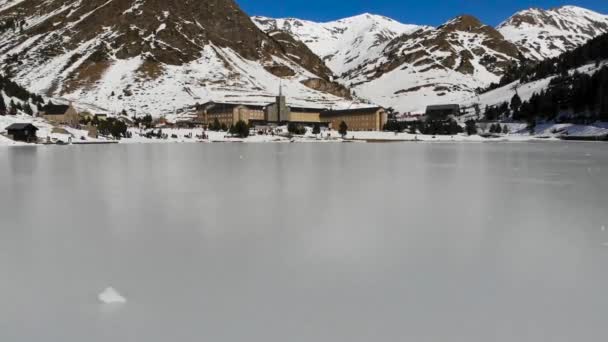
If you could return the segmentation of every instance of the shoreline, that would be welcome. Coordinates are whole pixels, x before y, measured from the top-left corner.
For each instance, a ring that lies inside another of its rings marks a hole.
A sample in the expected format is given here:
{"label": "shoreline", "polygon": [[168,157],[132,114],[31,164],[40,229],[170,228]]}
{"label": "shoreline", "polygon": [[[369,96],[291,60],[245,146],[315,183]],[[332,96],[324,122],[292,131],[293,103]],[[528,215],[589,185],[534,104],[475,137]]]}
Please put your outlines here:
{"label": "shoreline", "polygon": [[293,144],[300,144],[313,143],[320,144],[355,143],[378,144],[405,144],[409,143],[434,144],[443,144],[458,143],[462,144],[479,143],[590,143],[607,143],[608,141],[604,140],[588,139],[563,139],[556,137],[546,138],[542,138],[530,136],[516,136],[496,138],[483,138],[479,136],[456,136],[452,138],[445,136],[436,137],[419,135],[417,139],[362,138],[348,139],[340,139],[324,140],[305,137],[296,137],[291,139],[285,138],[268,140],[264,139],[247,138],[243,139],[239,138],[229,138],[218,140],[174,139],[123,139],[119,141],[115,140],[77,141],[65,144],[45,143],[28,143],[14,142],[7,144],[0,144],[0,148],[21,147],[59,147],[97,145],[125,145],[168,144]]}

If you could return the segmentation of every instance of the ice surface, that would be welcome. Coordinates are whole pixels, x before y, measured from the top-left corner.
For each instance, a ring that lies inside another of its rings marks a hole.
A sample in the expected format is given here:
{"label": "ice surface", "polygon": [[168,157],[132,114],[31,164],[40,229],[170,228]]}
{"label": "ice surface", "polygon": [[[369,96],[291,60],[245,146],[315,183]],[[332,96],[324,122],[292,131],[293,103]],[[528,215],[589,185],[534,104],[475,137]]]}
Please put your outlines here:
{"label": "ice surface", "polygon": [[118,291],[111,287],[107,287],[103,292],[101,292],[98,296],[99,301],[105,304],[119,304],[126,303],[126,298],[121,295]]}

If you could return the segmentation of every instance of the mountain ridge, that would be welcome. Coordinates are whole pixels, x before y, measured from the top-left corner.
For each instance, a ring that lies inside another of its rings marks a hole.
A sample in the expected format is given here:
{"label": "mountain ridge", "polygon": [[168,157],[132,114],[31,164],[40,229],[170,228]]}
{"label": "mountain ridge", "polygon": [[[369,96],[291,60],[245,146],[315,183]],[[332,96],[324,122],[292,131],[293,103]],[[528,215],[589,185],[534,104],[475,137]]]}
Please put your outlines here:
{"label": "mountain ridge", "polygon": [[277,39],[260,30],[233,0],[192,1],[168,2],[160,0],[50,0],[43,2],[35,0],[20,0],[10,2],[0,0],[0,21],[13,23],[13,28],[0,32],[0,61],[3,71],[33,91],[56,97],[63,97],[76,101],[98,104],[113,111],[123,110],[151,112],[157,115],[208,100],[246,100],[267,103],[275,96],[281,79],[297,102],[348,106],[348,92],[331,85],[332,73],[318,56],[305,47],[284,39]]}
{"label": "mountain ridge", "polygon": [[458,16],[437,27],[404,24],[387,17],[368,13],[322,23],[293,18],[281,19],[247,16],[233,0],[167,2],[160,0],[11,0],[0,0],[0,64],[2,71],[34,92],[89,104],[115,111],[145,112],[159,115],[209,100],[254,103],[271,103],[281,83],[294,105],[338,108],[365,105],[356,99],[363,99],[404,112],[418,112],[431,104],[457,102],[475,95],[478,90],[498,81],[507,69],[527,59],[542,60],[578,46],[594,36],[608,30],[608,16],[574,6],[564,6],[551,10],[531,9],[517,12],[495,28],[470,15]]}
{"label": "mountain ridge", "polygon": [[[338,81],[352,88],[356,94],[388,107],[394,107],[401,111],[423,111],[426,105],[456,101],[474,96],[477,90],[496,82],[513,63],[518,64],[527,59],[540,60],[553,57],[582,44],[603,32],[602,28],[593,30],[588,27],[605,15],[574,6],[563,6],[543,12],[555,11],[561,15],[560,21],[572,24],[562,27],[561,38],[550,36],[532,39],[533,34],[526,33],[529,29],[517,24],[523,13],[533,9],[517,12],[496,27],[485,24],[474,16],[462,15],[454,18],[439,26],[409,26],[410,30],[405,30],[366,45],[356,52],[356,44],[349,43],[346,51],[351,55],[364,58],[347,59],[337,59],[338,68],[330,62],[337,54],[329,54],[317,37],[311,38],[309,32],[314,32],[316,25],[324,29],[339,28],[340,20],[322,23],[292,19],[287,20],[257,17],[252,19],[263,30],[270,26],[278,27],[282,26],[310,47],[313,52],[321,56],[338,77]],[[376,18],[376,23],[389,22],[393,25],[407,25],[386,17],[369,14],[363,14],[345,19],[368,17]],[[535,44],[546,44],[547,48],[538,54],[535,49]],[[569,34],[567,28],[574,31],[587,28],[585,34]],[[354,37],[352,41],[360,41],[366,36],[374,36],[374,31],[361,37]],[[556,38],[564,43],[560,46],[553,46]],[[366,32],[371,30],[352,28],[349,30]],[[375,27],[376,32],[383,32],[383,27]],[[539,21],[539,26],[546,23]],[[512,34],[519,30],[520,34]]]}

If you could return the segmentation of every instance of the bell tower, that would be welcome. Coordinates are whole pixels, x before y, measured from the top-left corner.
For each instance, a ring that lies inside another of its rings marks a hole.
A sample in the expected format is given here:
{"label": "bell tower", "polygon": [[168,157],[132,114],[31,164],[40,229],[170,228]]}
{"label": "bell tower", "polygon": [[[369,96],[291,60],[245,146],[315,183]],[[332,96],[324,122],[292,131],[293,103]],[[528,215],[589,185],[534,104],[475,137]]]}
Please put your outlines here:
{"label": "bell tower", "polygon": [[279,87],[279,94],[276,98],[277,114],[277,122],[282,123],[280,122],[285,122],[289,121],[289,108],[287,107],[286,98],[283,94],[282,89],[282,82],[281,80]]}

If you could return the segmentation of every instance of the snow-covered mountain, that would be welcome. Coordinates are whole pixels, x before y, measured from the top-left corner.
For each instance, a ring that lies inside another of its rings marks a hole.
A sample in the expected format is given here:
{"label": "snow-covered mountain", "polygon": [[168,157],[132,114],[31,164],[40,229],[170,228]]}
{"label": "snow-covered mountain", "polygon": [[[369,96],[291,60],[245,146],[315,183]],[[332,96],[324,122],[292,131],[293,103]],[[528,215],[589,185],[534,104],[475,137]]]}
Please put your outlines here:
{"label": "snow-covered mountain", "polygon": [[344,90],[331,84],[332,73],[319,58],[304,45],[276,34],[267,34],[258,29],[233,0],[187,1],[141,0],[0,0],[0,64],[2,71],[32,91],[54,96],[68,98],[84,104],[89,103],[113,111],[128,110],[159,115],[183,107],[210,100],[220,100],[268,103],[275,96],[281,83],[293,102],[300,105],[333,106],[349,106],[351,102],[331,94],[348,95]]}
{"label": "snow-covered mountain", "polygon": [[517,13],[495,29],[470,16],[460,16],[438,27],[403,24],[385,17],[369,14],[323,23],[294,19],[249,18],[233,0],[183,1],[150,0],[0,0],[0,70],[32,91],[50,96],[69,99],[89,108],[113,111],[127,110],[160,115],[207,100],[270,103],[281,85],[294,105],[334,108],[352,106],[351,91],[360,98],[404,112],[419,112],[430,104],[460,102],[475,95],[476,90],[499,80],[505,69],[513,63],[520,63],[522,55],[532,59],[542,59],[558,55],[608,30],[608,16],[571,6],[548,10],[533,9]]}
{"label": "snow-covered mountain", "polygon": [[281,30],[289,33],[294,37],[304,43],[315,53],[322,58],[331,70],[338,75],[348,72],[373,59],[377,58],[389,42],[400,35],[413,32],[422,27],[415,25],[406,25],[386,17],[366,13],[361,15],[330,22],[320,23],[291,18],[285,19],[275,19],[264,17],[253,17],[253,21],[264,31]]}
{"label": "snow-covered mountain", "polygon": [[500,33],[471,16],[461,16],[437,28],[425,26],[405,25],[384,17],[365,14],[360,16],[327,23],[318,23],[293,19],[274,19],[255,17],[254,22],[265,31],[280,29],[287,31],[304,42],[314,52],[323,58],[335,74],[339,76],[338,81],[352,88],[357,95],[401,111],[421,111],[428,104],[454,101],[470,95],[477,88],[498,81],[505,67],[517,59],[518,54],[517,47],[504,39]]}
{"label": "snow-covered mountain", "polygon": [[496,28],[484,24],[472,16],[460,16],[436,28],[427,26],[405,25],[388,18],[367,14],[327,23],[318,23],[296,19],[273,19],[262,17],[253,17],[254,21],[263,31],[284,30],[303,42],[315,53],[325,60],[326,64],[338,77],[339,82],[350,87],[359,96],[388,107],[393,107],[400,111],[421,112],[429,104],[460,102],[475,95],[476,89],[485,87],[501,78],[503,71],[513,63],[521,63],[522,56],[535,60],[553,57],[582,44],[600,34],[608,31],[608,17],[588,10],[571,6],[548,10],[532,9],[517,13]]}
{"label": "snow-covered mountain", "polygon": [[421,112],[427,105],[456,102],[474,93],[476,89],[498,81],[506,67],[517,60],[518,52],[516,46],[505,40],[500,33],[471,16],[460,16],[436,28],[424,28],[410,34],[403,35],[391,41],[378,59],[362,68],[351,73],[344,81],[352,85],[356,92],[377,102],[404,112]]}
{"label": "snow-covered mountain", "polygon": [[572,49],[601,34],[608,32],[608,16],[575,6],[565,6],[548,10],[536,8],[520,11],[498,26],[498,29],[506,39],[518,45],[525,57],[535,60],[540,60],[557,56],[564,52]]}

